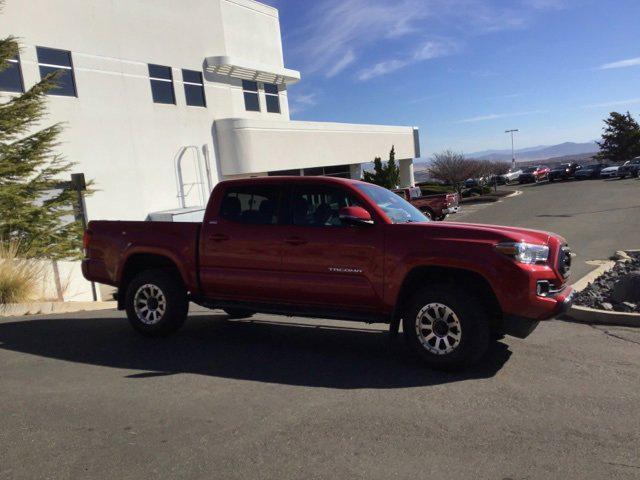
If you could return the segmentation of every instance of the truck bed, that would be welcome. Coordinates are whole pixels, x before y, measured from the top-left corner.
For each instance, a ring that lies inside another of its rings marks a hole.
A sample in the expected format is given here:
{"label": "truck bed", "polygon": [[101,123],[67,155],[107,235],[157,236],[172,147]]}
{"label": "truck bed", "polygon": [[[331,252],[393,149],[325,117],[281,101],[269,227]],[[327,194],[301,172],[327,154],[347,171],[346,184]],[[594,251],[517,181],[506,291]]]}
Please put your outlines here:
{"label": "truck bed", "polygon": [[101,283],[117,286],[123,274],[123,267],[135,254],[140,256],[159,253],[169,257],[179,268],[190,289],[194,290],[199,288],[197,274],[198,242],[201,224],[183,222],[177,223],[167,222],[121,221],[91,221],[88,226],[85,245],[87,260],[83,266],[85,276]]}

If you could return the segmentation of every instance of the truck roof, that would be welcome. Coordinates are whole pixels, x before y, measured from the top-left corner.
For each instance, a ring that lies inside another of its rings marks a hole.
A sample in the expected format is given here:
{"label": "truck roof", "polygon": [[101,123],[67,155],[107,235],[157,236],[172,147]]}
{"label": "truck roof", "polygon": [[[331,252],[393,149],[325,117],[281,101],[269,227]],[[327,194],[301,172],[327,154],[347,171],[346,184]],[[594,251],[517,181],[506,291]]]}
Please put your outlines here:
{"label": "truck roof", "polygon": [[255,177],[238,179],[224,180],[217,185],[231,185],[236,184],[240,185],[263,184],[285,184],[316,183],[320,183],[340,185],[354,185],[364,183],[366,183],[359,180],[322,176],[265,176],[261,177]]}

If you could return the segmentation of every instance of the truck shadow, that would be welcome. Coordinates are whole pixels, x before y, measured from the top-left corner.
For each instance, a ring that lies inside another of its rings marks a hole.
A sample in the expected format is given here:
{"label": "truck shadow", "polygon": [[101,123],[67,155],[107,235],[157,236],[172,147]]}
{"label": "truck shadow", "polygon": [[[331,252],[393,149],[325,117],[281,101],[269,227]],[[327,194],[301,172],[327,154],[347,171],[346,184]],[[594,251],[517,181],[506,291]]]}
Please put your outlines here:
{"label": "truck shadow", "polygon": [[446,373],[430,370],[420,365],[414,356],[406,351],[401,339],[390,343],[386,332],[337,327],[316,326],[260,321],[227,321],[225,315],[211,315],[191,317],[183,330],[169,338],[152,339],[144,338],[133,332],[125,319],[115,315],[111,318],[52,318],[0,323],[0,348],[59,360],[138,371],[126,376],[132,379],[187,373],[282,384],[348,389],[365,388],[398,388],[435,385],[471,379],[493,377],[511,355],[506,344],[495,342],[481,366],[463,373]]}

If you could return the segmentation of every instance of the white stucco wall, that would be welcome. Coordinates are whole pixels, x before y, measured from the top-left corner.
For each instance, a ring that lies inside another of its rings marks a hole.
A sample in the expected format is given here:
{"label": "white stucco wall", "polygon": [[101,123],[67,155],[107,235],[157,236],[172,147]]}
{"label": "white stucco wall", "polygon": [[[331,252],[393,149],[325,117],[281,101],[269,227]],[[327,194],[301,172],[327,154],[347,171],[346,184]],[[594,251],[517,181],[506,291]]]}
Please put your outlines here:
{"label": "white stucco wall", "polygon": [[[71,51],[78,97],[49,97],[49,112],[45,123],[65,122],[60,151],[67,159],[78,163],[74,170],[84,172],[87,178],[95,180],[96,193],[86,200],[90,219],[144,219],[149,212],[178,207],[173,158],[180,147],[187,145],[207,146],[215,153],[212,131],[213,121],[219,118],[239,117],[289,119],[286,91],[280,97],[282,115],[267,113],[263,93],[261,97],[262,113],[245,112],[240,80],[228,77],[205,80],[207,108],[186,106],[181,68],[202,71],[204,58],[213,55],[242,54],[254,61],[282,67],[282,51],[277,10],[248,0],[33,0],[6,0],[4,10],[0,15],[0,31],[20,38],[22,70],[26,89],[40,80],[36,54],[36,45]],[[172,66],[177,105],[153,104],[148,73],[148,63]],[[220,178],[213,160],[212,171],[214,182]]]}

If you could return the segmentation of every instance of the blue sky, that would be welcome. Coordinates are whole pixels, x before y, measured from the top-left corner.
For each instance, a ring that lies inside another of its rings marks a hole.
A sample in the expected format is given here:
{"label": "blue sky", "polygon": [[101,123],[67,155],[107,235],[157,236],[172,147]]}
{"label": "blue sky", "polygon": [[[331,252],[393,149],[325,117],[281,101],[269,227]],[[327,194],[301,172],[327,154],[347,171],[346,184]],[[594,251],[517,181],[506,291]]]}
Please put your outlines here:
{"label": "blue sky", "polygon": [[611,110],[626,111],[640,117],[640,0],[274,0],[265,1],[279,9],[286,67],[301,70],[302,81],[288,89],[293,119],[419,126],[423,158],[445,148],[466,152],[511,146],[505,128],[520,128],[516,147],[595,140],[601,134],[602,120]]}

